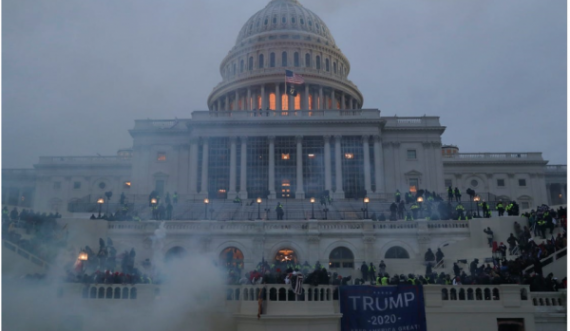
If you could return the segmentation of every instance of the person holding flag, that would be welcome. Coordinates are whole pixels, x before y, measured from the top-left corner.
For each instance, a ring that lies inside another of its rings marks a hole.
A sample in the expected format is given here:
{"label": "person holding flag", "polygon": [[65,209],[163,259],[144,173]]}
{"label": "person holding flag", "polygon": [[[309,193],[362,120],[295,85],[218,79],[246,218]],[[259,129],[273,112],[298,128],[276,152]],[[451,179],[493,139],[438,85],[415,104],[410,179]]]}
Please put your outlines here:
{"label": "person holding flag", "polygon": [[302,85],[305,83],[304,79],[301,75],[297,74],[290,70],[286,70],[285,75],[285,87],[286,93],[290,96],[289,106],[289,110],[293,110],[295,109],[293,100],[294,99],[290,97],[295,97],[297,96],[297,89],[296,85]]}

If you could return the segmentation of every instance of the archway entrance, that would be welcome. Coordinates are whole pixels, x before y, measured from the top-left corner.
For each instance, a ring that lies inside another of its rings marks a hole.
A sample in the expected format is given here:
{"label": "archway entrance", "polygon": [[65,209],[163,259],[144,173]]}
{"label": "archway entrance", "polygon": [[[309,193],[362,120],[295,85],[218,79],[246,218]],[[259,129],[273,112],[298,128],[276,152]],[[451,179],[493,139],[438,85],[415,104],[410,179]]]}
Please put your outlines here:
{"label": "archway entrance", "polygon": [[285,270],[289,268],[293,268],[293,270],[296,265],[298,265],[298,259],[295,252],[292,249],[288,248],[284,248],[286,249],[281,249],[277,252],[275,257],[274,262],[277,268],[279,268],[284,271]]}
{"label": "archway entrance", "polygon": [[179,246],[177,246],[168,250],[165,255],[165,261],[168,262],[172,261],[176,259],[181,259],[185,257],[187,253],[185,249]]}
{"label": "archway entrance", "polygon": [[233,247],[228,247],[221,252],[219,256],[220,265],[230,268],[234,268],[243,269],[244,265],[244,256],[241,250],[237,248]]}

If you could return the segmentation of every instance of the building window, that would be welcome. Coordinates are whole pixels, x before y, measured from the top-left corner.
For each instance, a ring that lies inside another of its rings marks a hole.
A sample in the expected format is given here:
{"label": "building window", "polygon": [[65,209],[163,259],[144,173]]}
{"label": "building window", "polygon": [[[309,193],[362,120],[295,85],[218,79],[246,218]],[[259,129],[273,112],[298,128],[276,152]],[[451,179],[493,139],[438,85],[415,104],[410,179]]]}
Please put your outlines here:
{"label": "building window", "polygon": [[290,154],[288,153],[282,153],[281,159],[284,160],[290,160]]}
{"label": "building window", "polygon": [[407,159],[409,160],[413,160],[417,159],[416,150],[407,150]]}
{"label": "building window", "polygon": [[300,65],[300,59],[299,54],[300,53],[296,52],[294,54],[294,65],[295,67],[299,67]]}
{"label": "building window", "polygon": [[357,136],[347,136],[341,138],[341,152],[344,157],[341,161],[342,171],[343,176],[342,180],[343,188],[337,187],[337,190],[344,190],[346,199],[357,198],[364,198],[368,192],[365,192],[364,175],[364,155],[363,151],[362,138]]}
{"label": "building window", "polygon": [[529,209],[530,207],[530,203],[528,202],[523,202],[521,203],[522,209]]}
{"label": "building window", "polygon": [[520,179],[518,180],[519,186],[523,187],[526,187],[526,179]]}
{"label": "building window", "polygon": [[269,109],[271,110],[275,110],[276,108],[276,100],[275,93],[270,93],[269,96]]}
{"label": "building window", "polygon": [[232,73],[234,77],[236,74],[236,65],[237,64],[233,63],[233,68]]}
{"label": "building window", "polygon": [[209,140],[208,174],[208,184],[209,198],[214,199],[227,199],[227,190],[229,186],[230,158],[230,143],[228,138],[212,138]]}
{"label": "building window", "polygon": [[268,19],[265,19],[264,24],[265,25],[269,24],[268,23]]}
{"label": "building window", "polygon": [[415,188],[417,190],[419,183],[419,182],[418,178],[410,178],[409,180],[409,184],[410,188]]}
{"label": "building window", "polygon": [[444,185],[447,189],[448,187],[452,186],[452,180],[450,179],[446,179]]}
{"label": "building window", "polygon": [[55,182],[53,184],[53,189],[61,189],[61,182],[59,181]]}
{"label": "building window", "polygon": [[274,23],[272,24],[276,24],[277,20],[277,19],[278,18],[274,17],[272,22]]}
{"label": "building window", "polygon": [[287,66],[287,52],[282,52],[282,66],[285,67]]}
{"label": "building window", "polygon": [[243,73],[244,69],[244,60],[241,60],[240,63],[240,73]]}
{"label": "building window", "polygon": [[249,71],[253,70],[253,57],[249,57],[248,68],[248,70],[251,70]]}
{"label": "building window", "polygon": [[325,69],[327,72],[330,71],[330,60],[327,58],[325,61]]}
{"label": "building window", "polygon": [[[268,187],[268,180],[269,176],[268,172],[269,160],[268,141],[266,137],[255,137],[251,138],[248,138],[246,160],[247,168],[247,174],[246,174],[248,198],[253,199],[260,197],[265,198],[267,197]],[[278,155],[276,149],[276,155]]]}
{"label": "building window", "polygon": [[337,71],[337,64],[335,61],[333,64],[333,71],[336,75]]}
{"label": "building window", "polygon": [[281,104],[282,110],[289,110],[289,95],[285,93],[283,93],[281,99]]}
{"label": "building window", "polygon": [[77,182],[74,182],[73,188],[76,189],[80,189],[81,187],[81,182],[75,181]]}
{"label": "building window", "polygon": [[384,258],[387,259],[409,259],[409,255],[407,251],[403,248],[398,246],[394,246],[387,251]]}
{"label": "building window", "polygon": [[311,26],[312,26],[312,21],[308,21],[308,25]]}
{"label": "building window", "polygon": [[276,63],[275,57],[275,53],[270,53],[270,67],[275,67],[275,61]]}
{"label": "building window", "polygon": [[321,69],[321,60],[320,56],[316,56],[316,69],[319,70]]}
{"label": "building window", "polygon": [[303,26],[304,22],[304,19],[302,18],[301,17],[300,22]]}
{"label": "building window", "polygon": [[264,55],[262,54],[259,55],[258,64],[258,66],[261,70],[264,66]]}
{"label": "building window", "polygon": [[472,179],[474,180],[470,180],[472,181],[470,182],[472,187],[474,187],[474,188],[478,186],[478,181],[476,179]]}
{"label": "building window", "polygon": [[282,23],[286,23],[286,17],[282,17]]}
{"label": "building window", "polygon": [[[296,168],[297,161],[297,157],[302,157],[302,155],[297,155],[297,143],[295,137],[277,137],[275,140],[275,184],[278,198],[294,198],[297,187],[296,186],[297,166]],[[267,150],[267,146],[263,147]]]}
{"label": "building window", "polygon": [[497,186],[500,187],[504,187],[505,185],[505,180],[503,179],[498,179],[497,182]]}
{"label": "building window", "polygon": [[324,184],[325,180],[324,161],[324,140],[322,136],[310,136],[308,137],[304,137],[302,143],[302,149],[304,153],[303,158],[303,176],[304,192],[307,197],[319,197],[325,189]]}
{"label": "building window", "polygon": [[329,256],[329,268],[333,269],[334,268],[354,268],[354,256],[352,252],[348,248],[342,247],[338,247],[331,252]]}
{"label": "building window", "polygon": [[157,161],[162,161],[160,162],[166,161],[166,153],[162,152],[158,152],[157,155]]}
{"label": "building window", "polygon": [[309,67],[311,66],[311,62],[310,60],[311,58],[309,53],[308,52],[305,56],[305,67]]}
{"label": "building window", "polygon": [[105,182],[100,182],[98,185],[100,189],[105,189],[106,185]]}

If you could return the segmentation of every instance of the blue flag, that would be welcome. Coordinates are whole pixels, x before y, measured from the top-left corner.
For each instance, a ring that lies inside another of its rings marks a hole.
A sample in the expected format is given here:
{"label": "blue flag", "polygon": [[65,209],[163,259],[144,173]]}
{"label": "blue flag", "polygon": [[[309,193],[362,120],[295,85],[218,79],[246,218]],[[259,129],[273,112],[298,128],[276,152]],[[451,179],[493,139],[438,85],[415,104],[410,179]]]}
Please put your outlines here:
{"label": "blue flag", "polygon": [[421,285],[400,285],[396,286],[340,286],[340,310],[343,315],[341,319],[341,331],[366,331],[389,330],[408,330],[427,331],[423,289]]}

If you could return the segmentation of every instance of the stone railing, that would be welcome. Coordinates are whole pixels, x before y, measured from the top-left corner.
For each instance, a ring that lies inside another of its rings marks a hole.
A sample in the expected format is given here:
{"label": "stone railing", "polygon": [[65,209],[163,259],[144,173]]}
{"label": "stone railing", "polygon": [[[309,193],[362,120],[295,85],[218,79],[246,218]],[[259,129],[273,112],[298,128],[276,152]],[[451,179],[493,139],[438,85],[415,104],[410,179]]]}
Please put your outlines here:
{"label": "stone railing", "polygon": [[439,121],[439,117],[427,116],[422,117],[382,117],[382,119],[386,121],[386,128],[393,127],[416,127],[420,126],[427,127],[437,127],[441,126]]}
{"label": "stone railing", "polygon": [[555,310],[562,311],[566,311],[566,294],[567,294],[566,290],[562,290],[558,292],[531,292],[532,303],[538,310],[543,311],[550,311]]}
{"label": "stone railing", "polygon": [[[336,221],[332,220],[324,221],[311,220],[313,221],[166,221],[164,226],[167,231],[179,232],[230,233],[242,232],[249,233],[265,233],[269,234],[282,233],[299,233],[317,231],[323,233],[345,232],[356,233],[370,232],[385,233],[401,233],[422,231],[445,232],[451,229],[456,229],[455,233],[469,234],[469,223],[465,221],[389,221],[383,222],[361,221]],[[112,231],[133,231],[152,232],[158,228],[161,222],[153,221],[146,222],[108,222],[108,229]]]}
{"label": "stone railing", "polygon": [[567,166],[565,165],[547,165],[546,167],[546,171],[551,172],[567,172]]}
{"label": "stone railing", "polygon": [[[566,256],[567,254],[567,247],[565,247],[541,259],[540,262],[542,267],[546,266]],[[529,272],[534,269],[534,265],[530,265],[523,270],[523,273],[528,272]]]}
{"label": "stone railing", "polygon": [[443,155],[444,160],[463,161],[491,161],[506,160],[515,161],[519,160],[524,161],[543,161],[542,153],[538,152],[532,153],[465,153],[447,154]]}
{"label": "stone railing", "polygon": [[130,163],[132,159],[128,157],[108,156],[79,156],[75,157],[63,156],[51,156],[49,157],[40,157],[39,161],[39,165],[46,165],[69,164],[91,164],[114,163]]}
{"label": "stone railing", "polygon": [[285,111],[264,110],[250,111],[236,110],[238,111],[194,111],[192,114],[192,120],[210,120],[214,119],[223,120],[245,119],[272,120],[280,118],[285,118],[291,120],[296,120],[318,117],[316,118],[333,119],[342,119],[348,117],[356,117],[366,119],[376,119],[380,118],[380,112],[376,109],[361,109],[349,110],[332,109],[328,110],[313,110],[309,111],[305,110]]}
{"label": "stone railing", "polygon": [[128,284],[91,284],[69,283],[58,287],[58,297],[71,298],[93,299],[120,300],[154,300],[160,296],[160,285],[146,284],[126,285]]}
{"label": "stone railing", "polygon": [[44,268],[48,268],[49,264],[42,259],[15,244],[10,242],[6,240],[2,240],[4,249],[10,250],[14,252],[20,256],[39,266]]}

